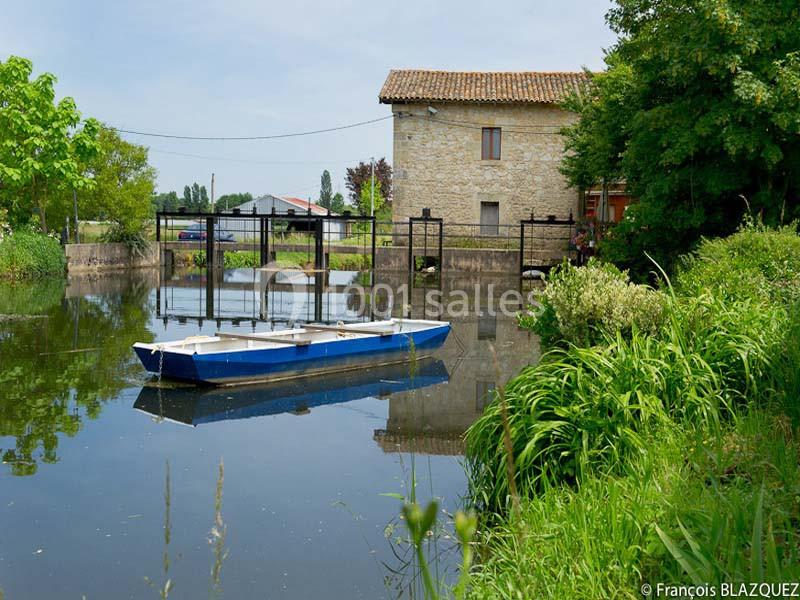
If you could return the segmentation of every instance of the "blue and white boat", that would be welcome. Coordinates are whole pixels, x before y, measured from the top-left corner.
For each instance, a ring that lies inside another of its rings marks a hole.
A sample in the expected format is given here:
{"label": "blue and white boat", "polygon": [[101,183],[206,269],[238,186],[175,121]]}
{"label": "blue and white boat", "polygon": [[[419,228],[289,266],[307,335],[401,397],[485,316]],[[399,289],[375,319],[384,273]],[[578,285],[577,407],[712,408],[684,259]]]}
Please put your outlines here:
{"label": "blue and white boat", "polygon": [[414,357],[421,358],[442,345],[449,334],[450,324],[446,322],[424,320],[393,319],[385,321],[338,325],[309,324],[301,328],[261,333],[235,333],[219,332],[214,336],[191,336],[182,340],[160,343],[136,343],[133,347],[146,370],[165,378],[201,384],[230,385],[304,377],[329,372],[360,368],[366,365],[383,365],[405,362]]}

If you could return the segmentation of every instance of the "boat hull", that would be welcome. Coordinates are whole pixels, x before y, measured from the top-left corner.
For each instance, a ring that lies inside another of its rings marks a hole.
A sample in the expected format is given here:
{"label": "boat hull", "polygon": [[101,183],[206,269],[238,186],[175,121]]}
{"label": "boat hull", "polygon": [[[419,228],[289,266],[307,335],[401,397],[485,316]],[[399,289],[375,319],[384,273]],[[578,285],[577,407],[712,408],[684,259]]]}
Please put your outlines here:
{"label": "boat hull", "polygon": [[373,365],[393,364],[410,360],[412,356],[423,357],[443,344],[451,330],[449,324],[406,333],[400,333],[384,336],[377,335],[354,339],[328,341],[301,346],[239,350],[201,354],[178,353],[165,349],[163,353],[150,347],[134,346],[137,355],[147,371],[169,379],[212,385],[231,385],[262,381],[268,381],[310,376],[327,372],[361,368],[366,364]]}

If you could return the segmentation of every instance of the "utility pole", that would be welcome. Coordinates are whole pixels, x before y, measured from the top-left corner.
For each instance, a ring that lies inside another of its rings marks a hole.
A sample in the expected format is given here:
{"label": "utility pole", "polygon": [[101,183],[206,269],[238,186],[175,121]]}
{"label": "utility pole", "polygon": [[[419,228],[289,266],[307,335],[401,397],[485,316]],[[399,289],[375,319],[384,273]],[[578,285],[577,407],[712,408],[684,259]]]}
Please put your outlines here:
{"label": "utility pole", "polygon": [[214,213],[215,211],[215,175],[216,174],[212,173],[211,182],[211,212]]}
{"label": "utility pole", "polygon": [[77,245],[79,243],[78,218],[77,193],[75,189],[73,189],[73,198],[74,220],[74,241]]}
{"label": "utility pole", "polygon": [[371,207],[371,211],[370,216],[374,216],[374,157],[371,157],[370,170],[371,168],[371,188],[370,193]]}

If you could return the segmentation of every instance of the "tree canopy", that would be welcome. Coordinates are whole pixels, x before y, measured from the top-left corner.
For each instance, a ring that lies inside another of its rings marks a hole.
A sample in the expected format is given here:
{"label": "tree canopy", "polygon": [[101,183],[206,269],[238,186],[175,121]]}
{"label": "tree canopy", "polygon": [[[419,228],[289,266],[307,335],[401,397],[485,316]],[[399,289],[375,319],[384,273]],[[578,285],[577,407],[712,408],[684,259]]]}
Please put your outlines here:
{"label": "tree canopy", "polygon": [[[356,167],[348,168],[346,172],[346,186],[349,192],[350,198],[353,204],[358,204],[364,182],[369,183],[371,178],[371,167],[369,162],[360,162]],[[385,199],[391,199],[392,185],[392,167],[383,157],[374,163],[374,174],[376,187],[379,181]]]}
{"label": "tree canopy", "polygon": [[330,207],[332,212],[341,214],[347,207],[344,198],[342,194],[336,191],[332,198]]}
{"label": "tree canopy", "polygon": [[82,218],[104,218],[113,222],[115,226],[115,233],[120,239],[143,233],[143,228],[152,216],[151,198],[155,187],[156,170],[148,164],[148,148],[124,141],[114,129],[102,127],[97,138],[99,150],[88,164],[87,173],[92,177],[94,184],[92,188],[79,196]]}
{"label": "tree canopy", "polygon": [[593,75],[590,92],[565,103],[582,118],[565,130],[567,155],[561,168],[572,184],[584,187],[606,180],[626,180],[629,192],[639,199],[604,243],[607,257],[639,271],[650,269],[644,251],[667,264],[704,235],[727,234],[736,227],[748,206],[771,224],[800,216],[800,29],[800,6],[796,1],[724,0],[617,0],[606,19],[620,39],[606,55],[607,71]]}
{"label": "tree canopy", "polygon": [[357,205],[360,215],[369,216],[373,214],[377,215],[383,209],[386,204],[385,196],[383,195],[381,182],[376,179],[373,191],[370,181],[366,181],[362,185]]}
{"label": "tree canopy", "polygon": [[253,195],[248,192],[243,193],[233,193],[220,196],[216,201],[217,206],[227,209],[231,209],[253,200]]}
{"label": "tree canopy", "polygon": [[324,170],[321,176],[320,195],[318,204],[325,208],[332,208],[331,204],[333,195],[332,190],[331,176],[328,170]]}
{"label": "tree canopy", "polygon": [[101,125],[94,119],[82,120],[74,100],[70,96],[55,102],[55,76],[46,72],[32,80],[32,62],[12,55],[5,63],[0,62],[0,207],[7,210],[12,224],[27,223],[34,213],[38,213],[40,226],[45,233],[48,229],[48,215],[65,197],[64,191],[91,189],[95,183],[82,167],[98,152],[97,135]]}
{"label": "tree canopy", "polygon": [[207,192],[206,187],[195,182],[190,186],[188,185],[184,187],[183,196],[183,206],[185,206],[188,211],[197,212],[207,212],[210,208],[210,201]]}

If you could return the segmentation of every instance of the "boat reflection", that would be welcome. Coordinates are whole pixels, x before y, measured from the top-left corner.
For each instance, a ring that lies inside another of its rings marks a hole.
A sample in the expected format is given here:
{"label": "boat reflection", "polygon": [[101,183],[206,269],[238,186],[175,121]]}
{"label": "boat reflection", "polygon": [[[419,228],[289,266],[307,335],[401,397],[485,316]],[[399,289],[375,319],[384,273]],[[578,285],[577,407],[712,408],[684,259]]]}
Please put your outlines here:
{"label": "boat reflection", "polygon": [[164,388],[144,386],[132,407],[160,418],[194,426],[202,424],[286,413],[304,414],[314,407],[348,402],[369,397],[384,397],[401,392],[423,388],[448,381],[450,376],[444,362],[434,359],[421,359],[412,373],[408,364],[389,365],[349,372],[336,373],[312,379],[303,379],[233,388]]}

